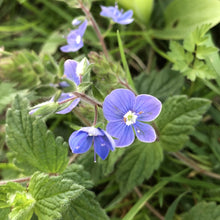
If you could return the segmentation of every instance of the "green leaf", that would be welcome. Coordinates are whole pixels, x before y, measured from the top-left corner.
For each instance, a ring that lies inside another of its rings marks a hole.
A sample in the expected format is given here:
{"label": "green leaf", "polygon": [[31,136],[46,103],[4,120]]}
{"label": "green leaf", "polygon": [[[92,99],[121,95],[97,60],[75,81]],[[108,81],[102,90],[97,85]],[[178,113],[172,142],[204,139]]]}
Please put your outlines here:
{"label": "green leaf", "polygon": [[106,160],[100,160],[102,159],[98,157],[97,159],[97,163],[94,163],[94,157],[92,153],[91,155],[91,152],[86,153],[78,158],[77,159],[77,163],[78,163],[84,166],[84,169],[90,173],[91,175],[92,180],[96,183],[97,183],[103,179],[106,176],[113,172],[117,162],[122,156],[125,153],[126,149],[127,148],[120,148],[122,149],[118,149],[110,153]]}
{"label": "green leaf", "polygon": [[63,219],[68,220],[107,220],[109,219],[104,210],[101,208],[99,203],[95,200],[94,195],[93,193],[86,190],[86,191],[82,193],[79,197],[71,201],[70,207],[69,208],[64,214]]}
{"label": "green leaf", "polygon": [[7,115],[6,124],[6,138],[8,146],[12,152],[16,154],[17,165],[22,167],[26,171],[24,172],[30,173],[34,170],[39,170],[44,172],[53,173],[58,173],[62,172],[66,168],[68,161],[67,152],[68,154],[68,147],[66,143],[64,143],[62,138],[60,137],[55,138],[51,131],[47,130],[45,123],[41,119],[37,119],[29,115],[28,110],[28,103],[26,99],[23,99],[17,96],[13,104],[12,108],[8,110]]}
{"label": "green leaf", "polygon": [[8,216],[10,212],[10,208],[0,208],[0,219],[5,220],[9,220]]}
{"label": "green leaf", "polygon": [[14,89],[15,85],[14,83],[2,82],[0,84],[0,113],[2,113],[2,112],[6,107],[9,104],[13,101],[14,97],[18,94],[23,95],[21,94],[25,94],[25,91],[16,91],[18,90]]}
{"label": "green leaf", "polygon": [[39,220],[48,220],[59,219],[62,217],[62,213],[67,209],[70,204],[71,200],[74,200],[83,193],[85,189],[84,187],[74,183],[72,180],[66,179],[61,176],[49,176],[40,172],[36,172],[32,177],[28,187],[29,192],[36,201],[35,203],[34,210],[35,214],[38,216]]}
{"label": "green leaf", "polygon": [[24,192],[17,192],[15,196],[16,197],[13,197],[12,207],[13,207],[9,215],[9,219],[14,220],[30,220],[33,214],[34,207],[35,203],[35,201],[32,196],[28,193]]}
{"label": "green leaf", "polygon": [[3,185],[0,186],[0,208],[4,208],[12,206],[11,205],[11,197],[13,197],[17,192],[21,192],[25,191],[25,188],[19,184],[14,182],[8,182],[7,184]]}
{"label": "green leaf", "polygon": [[176,198],[174,202],[170,205],[166,213],[165,218],[164,220],[172,220],[174,217],[175,211],[179,203],[182,198],[187,192],[185,192],[183,193]]}
{"label": "green leaf", "polygon": [[71,180],[78,184],[83,186],[88,189],[93,187],[93,182],[91,181],[89,173],[85,171],[82,165],[77,164],[73,164],[69,166],[68,166],[64,172],[61,175],[63,178]]}
{"label": "green leaf", "polygon": [[129,192],[136,186],[141,184],[144,180],[144,179],[148,179],[153,173],[153,171],[159,168],[159,166],[163,159],[163,151],[158,142],[156,142],[149,144],[140,142],[136,142],[136,143],[132,145],[127,153],[122,159],[116,171],[116,181],[118,182],[120,189],[121,192],[125,193]]}
{"label": "green leaf", "polygon": [[157,38],[164,39],[182,39],[190,33],[198,26],[205,24],[210,24],[210,28],[214,26],[220,22],[220,2],[217,0],[174,0],[169,4],[164,13],[166,22],[165,28],[162,30],[152,30],[152,35]]}
{"label": "green leaf", "polygon": [[55,53],[59,45],[64,44],[66,42],[66,38],[65,40],[58,31],[54,31],[48,38],[43,45],[41,49],[40,54],[44,54],[46,53],[51,55]]}
{"label": "green leaf", "polygon": [[142,196],[139,200],[129,211],[124,217],[122,220],[133,220],[135,215],[136,215],[148,200],[156,193],[168,183],[168,181],[162,181],[160,182],[156,185],[152,187],[149,191]]}
{"label": "green leaf", "polygon": [[207,110],[210,106],[210,101],[206,99],[200,98],[192,98],[188,99],[186,96],[183,95],[179,96],[175,96],[168,98],[164,104],[161,112],[159,116],[155,122],[158,128],[159,134],[160,143],[163,148],[168,151],[177,151],[181,149],[189,138],[188,135],[193,131],[196,124],[201,120],[202,116]]}
{"label": "green leaf", "polygon": [[126,75],[126,79],[128,83],[132,88],[133,89],[135,90],[134,84],[132,79],[130,71],[128,65],[125,55],[123,46],[119,31],[118,29],[117,31],[117,36],[119,48],[122,61],[124,69],[125,69]]}
{"label": "green leaf", "polygon": [[180,74],[175,71],[171,70],[168,66],[158,72],[159,71],[153,71],[148,75],[144,73],[140,74],[139,76],[134,79],[135,86],[140,94],[149,94],[155,96],[160,99],[163,100],[172,95],[179,93],[183,85],[184,81],[184,77]]}
{"label": "green leaf", "polygon": [[210,203],[205,202],[201,202],[196,205],[188,212],[183,214],[181,219],[184,220],[219,220],[220,212],[220,205],[216,205],[216,203],[214,202],[208,202]]}

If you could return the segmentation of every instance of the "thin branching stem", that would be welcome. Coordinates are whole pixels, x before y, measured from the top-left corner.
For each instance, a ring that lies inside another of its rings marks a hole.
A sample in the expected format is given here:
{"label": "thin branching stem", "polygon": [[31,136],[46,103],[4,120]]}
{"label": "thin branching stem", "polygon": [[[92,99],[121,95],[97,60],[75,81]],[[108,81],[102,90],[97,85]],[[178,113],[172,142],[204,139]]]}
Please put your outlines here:
{"label": "thin branching stem", "polygon": [[81,0],[79,0],[79,4],[82,10],[89,20],[90,20],[95,32],[96,32],[97,37],[98,37],[102,47],[105,57],[108,59],[109,57],[108,51],[105,44],[104,39],[102,35],[98,25],[93,16],[90,12],[85,6]]}

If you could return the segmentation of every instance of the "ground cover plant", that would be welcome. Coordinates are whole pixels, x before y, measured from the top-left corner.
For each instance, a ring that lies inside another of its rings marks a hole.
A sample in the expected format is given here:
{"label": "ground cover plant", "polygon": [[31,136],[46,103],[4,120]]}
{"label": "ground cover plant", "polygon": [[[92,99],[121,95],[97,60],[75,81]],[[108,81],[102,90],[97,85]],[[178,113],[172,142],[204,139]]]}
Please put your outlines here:
{"label": "ground cover plant", "polygon": [[116,1],[110,0],[16,0],[12,1],[0,0],[1,11],[0,16],[0,154],[0,219],[5,220],[52,220],[56,219],[97,220],[111,219],[134,220],[154,219],[167,220],[215,220],[220,219],[220,76],[219,42],[220,0],[136,0],[132,1],[120,0]]}

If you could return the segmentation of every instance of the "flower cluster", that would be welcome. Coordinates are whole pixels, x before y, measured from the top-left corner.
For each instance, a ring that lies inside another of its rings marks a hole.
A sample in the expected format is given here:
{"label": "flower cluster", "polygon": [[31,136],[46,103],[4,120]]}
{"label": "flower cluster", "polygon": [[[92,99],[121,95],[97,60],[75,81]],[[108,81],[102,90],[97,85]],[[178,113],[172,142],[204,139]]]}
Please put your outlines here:
{"label": "flower cluster", "polygon": [[[67,36],[67,45],[61,47],[60,50],[65,53],[70,52],[75,52],[82,48],[84,44],[83,43],[83,36],[87,27],[88,23],[86,19],[85,20],[81,25],[81,20],[80,20],[76,18],[72,21],[72,25],[75,26],[79,26],[75,30],[71,30],[69,34]],[[133,10],[128,10],[127,12],[123,13],[123,9],[119,10],[118,6],[116,3],[115,6],[108,6],[110,7],[101,6],[101,10],[100,15],[106,17],[110,18],[114,21],[113,22],[125,25],[132,23],[134,19],[132,18],[133,14]]]}
{"label": "flower cluster", "polygon": [[[114,151],[116,147],[125,147],[131,145],[135,138],[134,130],[139,141],[150,143],[155,141],[157,136],[153,127],[145,122],[150,122],[156,118],[159,114],[162,106],[160,101],[153,96],[144,94],[136,96],[133,92],[127,89],[116,89],[109,94],[105,99],[103,105],[103,112],[104,116],[108,121],[106,131],[100,128],[95,127],[98,113],[97,106],[101,107],[102,105],[97,102],[93,102],[87,97],[86,101],[90,101],[95,107],[95,117],[93,126],[89,127],[85,127],[73,132],[69,138],[69,145],[73,153],[79,154],[87,152],[94,144],[94,159],[96,162],[96,153],[102,160],[106,159],[110,151]],[[63,92],[57,97],[52,97],[50,101],[37,106],[30,111],[30,114],[40,113],[44,111],[48,111],[48,107],[58,114],[65,114],[71,112],[73,108],[75,108],[80,101],[80,97],[85,99],[85,94],[81,96],[76,96],[77,92]],[[64,64],[64,68],[63,81],[59,83],[59,86],[64,89],[77,89],[79,85],[83,82],[83,75],[88,72],[90,64],[85,57],[80,63],[71,59],[67,59]],[[61,51],[66,52],[74,52],[83,47],[83,36],[88,24],[87,20],[78,19],[74,19],[71,24],[77,27],[69,33],[67,37],[67,45],[60,47]],[[123,10],[119,10],[116,3],[115,7],[110,6],[110,7],[101,6],[102,11],[99,15],[113,19],[113,22],[125,25],[134,21],[132,17],[133,13],[131,9],[123,14]]]}

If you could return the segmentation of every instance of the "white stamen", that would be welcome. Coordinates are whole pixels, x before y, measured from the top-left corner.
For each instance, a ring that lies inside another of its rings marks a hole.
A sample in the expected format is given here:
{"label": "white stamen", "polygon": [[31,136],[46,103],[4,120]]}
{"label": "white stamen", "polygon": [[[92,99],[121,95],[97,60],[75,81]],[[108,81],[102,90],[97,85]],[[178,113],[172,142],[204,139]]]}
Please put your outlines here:
{"label": "white stamen", "polygon": [[138,116],[133,112],[132,111],[128,111],[124,116],[125,117],[123,117],[126,124],[127,126],[128,124],[128,126],[133,124],[136,123],[136,120]]}
{"label": "white stamen", "polygon": [[140,130],[137,130],[138,133],[140,133]]}
{"label": "white stamen", "polygon": [[81,36],[79,34],[76,38],[76,43],[79,44],[81,40]]}

